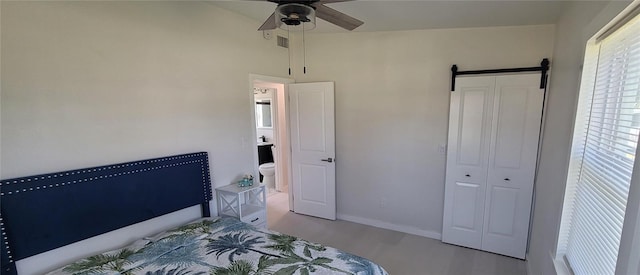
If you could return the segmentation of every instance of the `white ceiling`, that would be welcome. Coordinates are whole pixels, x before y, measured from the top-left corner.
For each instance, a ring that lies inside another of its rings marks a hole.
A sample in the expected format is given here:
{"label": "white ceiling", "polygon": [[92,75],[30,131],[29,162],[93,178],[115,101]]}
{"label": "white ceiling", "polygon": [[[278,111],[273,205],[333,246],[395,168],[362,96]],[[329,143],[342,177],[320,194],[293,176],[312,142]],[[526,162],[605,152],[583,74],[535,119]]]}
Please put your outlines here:
{"label": "white ceiling", "polygon": [[[432,1],[428,0],[416,1],[403,1],[357,0],[355,1],[327,4],[330,7],[364,21],[366,23],[355,30],[359,32],[374,31],[386,31],[449,28],[481,27],[550,24],[555,23],[568,2],[564,1],[523,1],[519,0],[503,1],[480,1],[476,0],[468,1],[451,0],[447,1]],[[276,4],[270,2],[253,0],[254,1],[211,1],[212,4],[254,19],[260,22],[256,26],[256,30],[265,19],[274,11]],[[344,30],[321,19],[317,19],[317,26],[314,32],[343,32]],[[586,5],[591,4],[603,5],[604,2],[593,1],[587,2],[579,2]]]}

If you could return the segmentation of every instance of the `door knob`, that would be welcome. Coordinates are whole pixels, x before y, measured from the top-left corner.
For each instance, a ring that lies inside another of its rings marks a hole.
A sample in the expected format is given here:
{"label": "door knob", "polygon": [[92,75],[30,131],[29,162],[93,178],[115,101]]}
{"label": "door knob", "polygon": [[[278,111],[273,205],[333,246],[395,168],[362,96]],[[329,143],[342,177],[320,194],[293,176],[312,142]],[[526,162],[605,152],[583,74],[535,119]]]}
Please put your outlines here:
{"label": "door knob", "polygon": [[510,179],[508,178],[503,179],[506,181],[510,181]]}
{"label": "door knob", "polygon": [[333,158],[328,158],[326,159],[321,159],[321,161],[323,161],[331,163],[333,162]]}
{"label": "door knob", "polygon": [[465,177],[470,177],[470,174],[466,174]]}

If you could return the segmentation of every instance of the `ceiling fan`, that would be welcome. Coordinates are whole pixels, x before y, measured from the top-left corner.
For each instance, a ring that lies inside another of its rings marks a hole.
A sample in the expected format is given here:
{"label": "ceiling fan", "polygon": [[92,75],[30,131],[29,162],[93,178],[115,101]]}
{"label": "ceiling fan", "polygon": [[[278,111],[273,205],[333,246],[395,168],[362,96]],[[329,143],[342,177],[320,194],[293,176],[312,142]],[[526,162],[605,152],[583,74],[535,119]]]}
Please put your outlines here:
{"label": "ceiling fan", "polygon": [[272,2],[278,4],[275,11],[262,25],[258,30],[271,30],[279,27],[285,29],[292,27],[301,28],[306,31],[315,27],[315,18],[316,16],[338,26],[351,31],[363,24],[364,22],[324,5],[330,3],[351,1],[353,0],[261,0]]}

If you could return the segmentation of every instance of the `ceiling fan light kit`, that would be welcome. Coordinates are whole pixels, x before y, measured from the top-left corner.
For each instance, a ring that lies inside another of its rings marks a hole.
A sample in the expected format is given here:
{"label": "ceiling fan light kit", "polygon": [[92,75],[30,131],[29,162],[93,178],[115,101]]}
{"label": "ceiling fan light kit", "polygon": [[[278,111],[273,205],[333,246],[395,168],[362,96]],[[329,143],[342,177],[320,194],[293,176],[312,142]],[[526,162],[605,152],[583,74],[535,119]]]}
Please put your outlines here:
{"label": "ceiling fan light kit", "polygon": [[286,4],[282,4],[277,7],[275,13],[275,22],[278,27],[285,30],[295,31],[299,31],[301,30],[306,31],[314,29],[316,25],[316,17],[315,10],[313,7],[302,4],[294,3],[290,3]]}
{"label": "ceiling fan light kit", "polygon": [[[347,2],[353,0],[257,0],[270,2],[278,4],[275,11],[259,28],[259,31],[281,28],[287,30],[288,26],[290,31],[299,30],[309,30],[315,28],[316,24],[316,16],[328,22],[350,31],[355,29],[365,23],[359,20],[325,5],[326,4],[341,2]],[[292,28],[293,27],[304,25],[296,29]]]}

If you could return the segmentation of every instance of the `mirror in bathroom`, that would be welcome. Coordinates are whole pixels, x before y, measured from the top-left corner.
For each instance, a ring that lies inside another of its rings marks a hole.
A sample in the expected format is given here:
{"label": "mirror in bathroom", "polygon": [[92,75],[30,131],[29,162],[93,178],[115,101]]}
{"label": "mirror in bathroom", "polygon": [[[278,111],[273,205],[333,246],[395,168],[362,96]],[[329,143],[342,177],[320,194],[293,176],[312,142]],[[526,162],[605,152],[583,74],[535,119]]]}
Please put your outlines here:
{"label": "mirror in bathroom", "polygon": [[256,123],[258,128],[272,128],[272,116],[271,99],[257,99],[256,97],[255,101]]}

